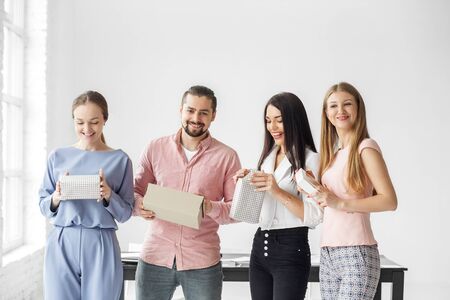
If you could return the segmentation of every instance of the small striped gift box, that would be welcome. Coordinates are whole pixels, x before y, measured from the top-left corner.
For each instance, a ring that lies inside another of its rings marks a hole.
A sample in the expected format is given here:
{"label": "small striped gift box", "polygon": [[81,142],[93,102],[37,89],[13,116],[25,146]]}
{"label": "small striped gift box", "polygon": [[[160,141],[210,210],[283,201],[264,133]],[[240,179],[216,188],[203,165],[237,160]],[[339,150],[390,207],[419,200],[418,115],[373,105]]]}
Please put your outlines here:
{"label": "small striped gift box", "polygon": [[231,208],[230,213],[230,217],[236,220],[245,222],[250,223],[259,223],[259,219],[262,206],[264,198],[265,192],[256,192],[255,187],[250,184],[250,180],[255,170],[251,170],[244,178],[238,180],[236,186],[234,194]]}
{"label": "small striped gift box", "polygon": [[61,194],[61,200],[71,200],[94,199],[99,199],[100,195],[100,175],[65,175],[60,178]]}

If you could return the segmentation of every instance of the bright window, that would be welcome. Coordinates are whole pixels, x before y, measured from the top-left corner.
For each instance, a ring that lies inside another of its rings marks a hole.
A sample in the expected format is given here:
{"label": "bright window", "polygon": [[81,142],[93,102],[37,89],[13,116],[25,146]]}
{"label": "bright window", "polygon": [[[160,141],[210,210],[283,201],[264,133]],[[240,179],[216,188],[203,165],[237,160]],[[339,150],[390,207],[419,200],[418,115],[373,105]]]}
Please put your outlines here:
{"label": "bright window", "polygon": [[23,218],[24,214],[23,199],[24,172],[23,167],[23,145],[24,133],[23,129],[24,95],[24,46],[25,42],[24,33],[24,0],[5,0],[1,17],[3,34],[2,57],[2,93],[1,97],[2,127],[1,133],[2,155],[2,206],[3,254],[23,244],[24,238]]}

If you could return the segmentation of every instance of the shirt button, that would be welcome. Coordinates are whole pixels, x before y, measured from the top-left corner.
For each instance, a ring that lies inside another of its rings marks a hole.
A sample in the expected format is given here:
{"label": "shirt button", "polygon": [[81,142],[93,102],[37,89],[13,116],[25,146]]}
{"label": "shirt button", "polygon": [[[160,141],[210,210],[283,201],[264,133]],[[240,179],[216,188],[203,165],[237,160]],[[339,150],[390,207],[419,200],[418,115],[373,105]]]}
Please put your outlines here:
{"label": "shirt button", "polygon": [[265,233],[265,237],[268,237],[270,235],[267,233]]}
{"label": "shirt button", "polygon": [[278,224],[278,220],[276,219],[274,219],[273,222],[273,224]]}
{"label": "shirt button", "polygon": [[264,244],[268,244],[268,241],[266,240],[264,240]]}
{"label": "shirt button", "polygon": [[268,255],[268,253],[265,252],[264,255],[266,258]]}
{"label": "shirt button", "polygon": [[266,246],[264,246],[264,250],[268,250],[268,247]]}

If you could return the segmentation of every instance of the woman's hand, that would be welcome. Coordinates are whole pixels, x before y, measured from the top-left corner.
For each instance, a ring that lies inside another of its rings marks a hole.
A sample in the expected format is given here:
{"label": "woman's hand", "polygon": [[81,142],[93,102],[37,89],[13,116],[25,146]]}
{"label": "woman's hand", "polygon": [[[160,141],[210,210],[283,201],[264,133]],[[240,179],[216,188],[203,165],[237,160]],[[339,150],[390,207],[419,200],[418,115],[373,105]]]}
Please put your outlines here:
{"label": "woman's hand", "polygon": [[56,188],[52,195],[51,202],[51,210],[53,211],[57,211],[55,210],[59,207],[61,200],[61,190],[60,181],[58,180],[56,184]]}
{"label": "woman's hand", "polygon": [[256,187],[256,191],[267,191],[272,194],[276,194],[277,193],[281,190],[278,185],[273,175],[273,174],[264,173],[264,172],[259,171],[254,173],[251,179],[251,184],[255,186]]}
{"label": "woman's hand", "polygon": [[311,197],[317,202],[320,207],[324,208],[328,206],[329,207],[340,210],[343,210],[343,204],[344,204],[343,200],[339,198],[331,191],[325,186],[319,186],[317,192],[309,196]]}
{"label": "woman's hand", "polygon": [[[61,194],[61,187],[59,179],[56,184],[55,190],[53,194],[52,193],[51,204],[51,210],[54,211],[59,207],[61,200],[62,195]],[[63,174],[66,176],[70,174],[67,171]]]}
{"label": "woman's hand", "polygon": [[236,183],[238,179],[245,177],[250,171],[251,170],[247,169],[243,168],[243,169],[238,170],[234,176],[233,177],[234,183]]}
{"label": "woman's hand", "polygon": [[109,202],[111,195],[111,189],[109,186],[107,182],[104,174],[103,169],[99,169],[100,183],[100,198],[96,201],[99,202],[103,200],[104,200],[109,203]]}

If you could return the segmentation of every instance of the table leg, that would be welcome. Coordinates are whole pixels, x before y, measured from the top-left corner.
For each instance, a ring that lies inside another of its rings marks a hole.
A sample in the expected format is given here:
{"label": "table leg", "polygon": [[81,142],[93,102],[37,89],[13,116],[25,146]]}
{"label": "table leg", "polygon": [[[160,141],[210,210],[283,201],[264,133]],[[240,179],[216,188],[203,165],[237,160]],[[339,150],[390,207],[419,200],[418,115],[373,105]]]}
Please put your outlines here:
{"label": "table leg", "polygon": [[122,283],[122,287],[121,294],[119,299],[122,300],[124,300],[124,280]]}
{"label": "table leg", "polygon": [[404,272],[403,270],[401,271],[395,271],[393,272],[392,289],[392,295],[391,299],[394,300],[403,300],[404,288]]}
{"label": "table leg", "polygon": [[374,298],[374,300],[381,300],[382,288],[382,284],[381,280],[379,280],[376,292]]}

